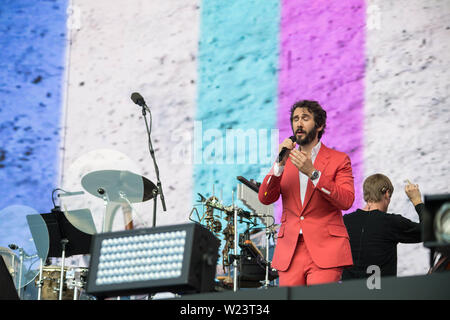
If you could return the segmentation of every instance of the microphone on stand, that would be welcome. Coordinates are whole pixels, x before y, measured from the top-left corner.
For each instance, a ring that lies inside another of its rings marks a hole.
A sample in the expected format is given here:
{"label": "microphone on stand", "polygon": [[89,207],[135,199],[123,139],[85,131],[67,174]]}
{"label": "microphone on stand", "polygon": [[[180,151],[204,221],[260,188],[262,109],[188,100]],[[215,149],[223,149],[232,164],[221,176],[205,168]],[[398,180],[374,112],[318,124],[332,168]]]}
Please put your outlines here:
{"label": "microphone on stand", "polygon": [[[151,120],[152,122],[151,112],[149,108],[146,104],[144,98],[137,92],[131,93],[131,100],[136,104],[142,107],[142,113],[144,117],[145,122],[148,136],[148,144],[150,153],[153,160],[157,179],[157,192],[160,196],[164,212],[167,211],[162,188],[161,182],[159,176],[159,169],[156,162],[154,151],[151,140]],[[146,111],[148,111],[150,115],[150,129],[146,117]],[[153,223],[155,226],[155,216]]]}
{"label": "microphone on stand", "polygon": [[131,94],[131,100],[136,104],[142,107],[147,107],[145,101],[141,95],[139,93],[135,92]]}

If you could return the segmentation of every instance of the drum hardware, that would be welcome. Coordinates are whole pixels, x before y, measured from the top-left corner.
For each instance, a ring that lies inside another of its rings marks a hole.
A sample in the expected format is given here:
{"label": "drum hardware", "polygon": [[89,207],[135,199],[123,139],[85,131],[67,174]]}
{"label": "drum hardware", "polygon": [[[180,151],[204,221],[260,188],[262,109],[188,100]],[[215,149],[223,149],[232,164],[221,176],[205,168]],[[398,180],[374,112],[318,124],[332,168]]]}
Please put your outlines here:
{"label": "drum hardware", "polygon": [[[199,194],[201,197],[201,201],[204,202],[205,206],[211,208],[219,210],[223,212],[227,215],[233,217],[236,209],[237,216],[242,218],[245,219],[251,219],[252,217],[252,213],[244,210],[243,209],[233,205],[228,206],[224,206],[217,198],[213,196],[208,199],[207,199],[200,194]],[[234,195],[234,190],[233,193]]]}
{"label": "drum hardware", "polygon": [[62,254],[62,259],[61,266],[60,279],[59,296],[59,300],[62,300],[63,289],[64,281],[64,272],[65,262],[66,246],[69,241],[68,239],[64,238],[61,240]]}
{"label": "drum hardware", "polygon": [[[40,276],[37,283],[39,300],[44,296],[58,292],[57,300],[67,299],[67,297],[63,297],[64,292],[64,282],[66,269],[65,262],[66,258],[78,254],[88,254],[90,249],[90,243],[92,235],[83,232],[71,224],[65,215],[59,209],[59,207],[55,207],[51,213],[32,215],[27,216],[27,218],[34,241],[37,246],[38,252],[44,250],[46,258],[54,257],[58,258],[61,257],[61,264],[57,269],[52,266],[50,278],[48,275],[49,268],[43,265],[43,259],[44,254],[40,253],[41,263],[39,272]],[[38,248],[42,236],[38,231],[38,225],[32,223],[33,220],[43,220],[44,226],[48,235],[48,246],[46,249]],[[52,285],[58,285],[49,292],[47,282],[51,279]],[[59,279],[53,277],[58,273]],[[42,289],[46,289],[44,293]]]}
{"label": "drum hardware", "polygon": [[[275,233],[274,226],[275,228],[275,220],[273,215],[274,211],[274,205],[263,205],[259,200],[258,196],[259,188],[261,184],[253,180],[249,180],[239,175],[236,179],[242,183],[238,185],[238,198],[254,213],[258,213],[257,216],[260,217],[266,228],[266,258],[269,262],[269,249],[270,239]],[[270,281],[270,277],[271,269],[268,262],[266,268],[266,275],[264,283],[264,287],[268,288]],[[270,224],[269,218],[273,222]]]}
{"label": "drum hardware", "polygon": [[242,257],[237,255],[238,249],[237,250],[238,244],[238,234],[237,230],[238,220],[238,208],[235,204],[234,195],[234,189],[232,192],[232,204],[234,215],[234,222],[233,220],[234,228],[234,254],[233,258],[234,275],[233,273],[234,278],[234,282],[233,287],[235,293],[238,289],[238,260]]}
{"label": "drum hardware", "polygon": [[24,262],[27,259],[31,259],[37,257],[37,254],[31,255],[28,254],[23,248],[18,246],[14,244],[10,244],[9,247],[14,250],[18,250],[19,255],[18,272],[18,276],[17,274],[17,270],[13,277],[17,290],[19,298],[21,299],[22,297],[22,287],[27,284],[22,283],[23,276],[24,276],[23,272]]}
{"label": "drum hardware", "polygon": [[270,262],[266,259],[264,257],[259,249],[255,245],[251,240],[245,240],[240,244],[241,248],[241,254],[243,258],[241,261],[241,280],[253,282],[263,283],[265,288],[267,279],[270,281],[276,279],[278,276],[277,272],[273,271],[270,266]]}
{"label": "drum hardware", "polygon": [[41,300],[42,293],[43,279],[43,260],[41,257],[40,262],[39,272],[38,289],[38,293],[37,300]]}
{"label": "drum hardware", "polygon": [[270,233],[271,227],[267,228],[249,228],[241,234],[239,236],[239,245],[241,249],[241,255],[242,257],[240,267],[240,284],[244,287],[257,287],[262,284],[266,288],[268,287],[271,281],[278,277],[277,272],[273,271],[267,257],[269,258],[267,242],[266,245],[266,255],[264,255],[251,239],[251,235],[264,230]]}
{"label": "drum hardware", "polygon": [[80,290],[84,289],[86,285],[88,273],[88,269],[86,268],[70,268],[66,273],[66,285],[68,289],[73,290],[74,290],[73,299],[74,300],[78,300],[81,292]]}
{"label": "drum hardware", "polygon": [[[272,225],[266,228],[266,233],[265,231],[266,237],[266,248],[265,246],[266,252],[266,275],[264,283],[264,288],[268,288],[270,284],[270,280],[269,277],[272,271],[273,272],[277,274],[277,271],[274,269],[272,269],[269,258],[270,253],[269,255],[270,238],[273,238],[277,231],[275,229],[277,226],[273,223]],[[275,278],[279,277],[277,275]]]}
{"label": "drum hardware", "polygon": [[[213,214],[215,209],[226,214],[223,219],[227,222],[225,227],[222,232],[224,236],[225,244],[222,253],[222,263],[224,274],[228,271],[225,269],[233,264],[233,260],[231,255],[229,255],[229,251],[235,249],[235,238],[234,240],[235,233],[234,231],[237,224],[234,220],[235,212],[240,219],[240,222],[244,222],[243,218],[250,221],[245,223],[256,223],[249,220],[253,217],[251,213],[233,205],[226,206],[213,195],[208,199],[198,192],[200,199],[197,201],[201,203],[207,208],[201,219],[198,214],[198,210],[194,207],[191,211],[189,218],[191,221],[201,223],[205,220],[206,227],[218,237],[222,227],[222,223],[215,218],[221,218],[221,217]],[[193,212],[197,212],[198,221],[193,220],[192,217]],[[234,198],[234,191],[233,196]]]}
{"label": "drum hardware", "polygon": [[18,288],[19,291],[18,292],[19,298],[21,298],[21,286],[23,270],[24,255],[25,253],[23,249],[21,248],[19,248],[19,265]]}
{"label": "drum hardware", "polygon": [[229,250],[234,247],[234,229],[235,231],[234,225],[230,223],[230,218],[228,215],[226,218],[227,222],[228,222],[226,227],[223,231],[225,243],[224,248],[222,251],[222,261],[223,271],[226,272],[226,267],[228,267],[231,265],[232,261],[231,262],[232,257],[233,256],[229,255]]}
{"label": "drum hardware", "polygon": [[[205,214],[205,219],[207,227],[216,235],[222,230],[222,225],[220,221],[214,218],[219,216],[214,216],[214,207],[208,206],[206,211]],[[214,200],[217,200],[217,198],[213,197]]]}
{"label": "drum hardware", "polygon": [[[247,242],[239,254],[237,254],[239,245],[242,248],[243,243],[238,241],[238,232],[235,232],[239,223],[247,223],[247,230],[243,233],[253,234],[261,231],[266,230],[266,257],[269,257],[269,240],[273,233],[274,220],[272,212],[273,208],[263,208],[262,213],[250,212],[238,207],[235,203],[235,194],[233,190],[232,195],[232,205],[226,206],[213,195],[208,199],[198,192],[199,198],[198,202],[204,205],[205,210],[201,218],[196,207],[192,209],[189,215],[190,221],[206,225],[207,228],[219,237],[222,232],[225,243],[222,252],[222,265],[225,276],[216,277],[226,288],[232,286],[234,291],[238,291],[240,283],[245,287],[252,287],[264,285],[266,289],[272,280],[278,276],[270,267],[270,262],[267,262],[260,251],[254,245],[253,248],[259,253],[254,256],[248,254]],[[246,269],[253,268],[257,275],[257,281],[240,281],[239,276],[239,269],[243,264]],[[250,189],[251,192],[243,193],[242,189],[238,187],[238,196],[246,205],[255,203],[256,202],[260,204],[258,199],[254,199],[256,187]],[[223,218],[226,222],[225,228],[221,231],[222,223],[215,218],[222,218],[214,214],[215,209],[225,214]],[[257,226],[257,217],[266,225],[264,227],[256,229],[253,227]],[[193,220],[194,213],[199,221]],[[233,269],[233,277],[230,275]],[[258,207],[258,211],[262,208]]]}
{"label": "drum hardware", "polygon": [[[157,193],[155,193],[156,187],[152,182],[145,178],[128,171],[107,170],[92,172],[84,176],[82,180],[82,184],[86,191],[94,195],[103,199],[106,207],[112,201],[121,203],[131,209],[131,202],[139,202],[146,201],[152,198],[156,198]],[[84,194],[82,191],[78,192],[70,193],[61,189],[55,189],[52,194],[52,200],[55,206],[51,214],[31,215],[26,218],[30,221],[38,216],[42,216],[47,228],[47,232],[50,237],[50,244],[48,248],[48,257],[61,257],[61,266],[59,272],[59,280],[53,279],[52,283],[58,284],[58,288],[53,288],[52,293],[58,292],[58,299],[62,301],[64,291],[65,279],[66,275],[65,258],[73,254],[84,254],[89,253],[90,241],[91,235],[85,233],[75,228],[56,205],[54,199],[54,193],[58,190],[65,192],[64,196]],[[36,283],[38,287],[38,300],[42,299],[42,290],[49,278],[45,276],[45,269],[41,258],[39,272],[39,279]],[[75,291],[74,299],[78,298],[78,290],[83,287],[81,280],[73,280],[69,284]],[[109,216],[106,213],[103,220],[103,230],[105,232]],[[39,229],[34,234],[32,229],[33,238],[36,244],[39,242]],[[135,187],[141,185],[138,183],[142,183],[142,191]],[[132,224],[127,224],[125,228],[132,228]]]}
{"label": "drum hardware", "polygon": [[[220,216],[214,215],[214,209],[218,209],[211,205],[219,201],[215,196],[211,196],[211,197],[207,199],[199,193],[198,194],[200,198],[197,202],[203,203],[206,208],[206,210],[200,218],[197,208],[194,207],[191,211],[189,217],[190,221],[202,224],[203,221],[205,221],[206,227],[209,230],[217,237],[219,237],[219,234],[222,229],[222,225],[220,221],[215,218],[221,218]],[[192,215],[195,211],[198,221],[192,220]]]}
{"label": "drum hardware", "polygon": [[85,288],[87,278],[88,268],[70,267],[64,267],[63,272],[61,272],[61,266],[49,265],[51,266],[42,266],[40,273],[39,279],[36,279],[35,284],[38,288],[38,300],[78,300],[81,293],[81,289]]}
{"label": "drum hardware", "polygon": [[[214,184],[213,187],[213,195],[207,199],[202,194],[198,193],[199,198],[198,202],[202,204],[206,209],[201,217],[199,216],[197,208],[193,208],[189,216],[189,220],[193,222],[202,224],[204,220],[207,228],[217,237],[219,237],[219,234],[222,229],[222,225],[220,221],[215,218],[221,218],[220,216],[214,215],[214,208],[220,211],[224,210],[224,207],[214,195]],[[233,231],[232,230],[232,226],[228,223],[227,226],[222,232],[224,236],[225,240],[225,246],[222,252],[222,264],[225,272],[226,272],[225,267],[229,265],[228,260],[229,262],[228,252],[232,238]],[[198,221],[192,220],[192,215],[195,211]],[[228,214],[225,218],[225,220],[229,220]]]}
{"label": "drum hardware", "polygon": [[[61,266],[51,265],[49,266],[42,266],[42,275],[38,280],[37,278],[34,284],[40,287],[41,295],[38,300],[73,300],[73,291],[68,288],[64,280],[61,283]],[[68,267],[64,267],[64,274],[66,275],[68,271]]]}
{"label": "drum hardware", "polygon": [[112,201],[130,205],[133,203],[144,202],[154,198],[153,219],[153,224],[155,227],[156,219],[156,202],[158,193],[158,189],[151,181],[144,177],[128,171],[112,170],[101,170],[91,172],[87,174],[82,178],[81,183],[84,189],[90,194],[103,199],[105,208],[102,226],[102,232],[108,232],[111,227],[110,218],[109,205]]}

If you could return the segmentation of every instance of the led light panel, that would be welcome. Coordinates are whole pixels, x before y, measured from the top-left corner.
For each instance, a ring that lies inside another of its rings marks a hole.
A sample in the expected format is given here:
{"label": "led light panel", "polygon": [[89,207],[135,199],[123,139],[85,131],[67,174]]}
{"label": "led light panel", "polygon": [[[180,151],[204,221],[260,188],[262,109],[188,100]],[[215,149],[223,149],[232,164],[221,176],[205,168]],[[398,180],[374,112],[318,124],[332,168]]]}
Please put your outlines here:
{"label": "led light panel", "polygon": [[88,279],[87,292],[100,297],[169,291],[180,293],[212,291],[220,242],[210,231],[198,224],[187,224],[118,232],[105,233],[94,235],[91,251],[90,269]]}

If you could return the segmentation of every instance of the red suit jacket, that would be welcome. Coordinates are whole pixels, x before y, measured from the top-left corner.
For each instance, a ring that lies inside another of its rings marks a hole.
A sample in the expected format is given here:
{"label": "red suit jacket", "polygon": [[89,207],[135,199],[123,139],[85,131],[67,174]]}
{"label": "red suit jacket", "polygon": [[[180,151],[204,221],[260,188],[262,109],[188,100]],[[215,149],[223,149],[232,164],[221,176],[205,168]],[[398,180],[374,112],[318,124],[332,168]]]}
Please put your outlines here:
{"label": "red suit jacket", "polygon": [[277,242],[272,263],[273,267],[281,271],[286,271],[291,263],[301,228],[306,246],[314,263],[322,268],[328,268],[353,265],[351,250],[347,230],[344,224],[341,210],[348,210],[354,202],[354,185],[350,158],[344,153],[328,148],[322,143],[313,166],[322,173],[316,187],[309,179],[303,207],[300,198],[300,192],[299,171],[288,158],[283,173],[278,178],[273,173],[273,169],[264,179],[259,190],[259,200],[266,205],[277,201],[281,194],[283,209]]}

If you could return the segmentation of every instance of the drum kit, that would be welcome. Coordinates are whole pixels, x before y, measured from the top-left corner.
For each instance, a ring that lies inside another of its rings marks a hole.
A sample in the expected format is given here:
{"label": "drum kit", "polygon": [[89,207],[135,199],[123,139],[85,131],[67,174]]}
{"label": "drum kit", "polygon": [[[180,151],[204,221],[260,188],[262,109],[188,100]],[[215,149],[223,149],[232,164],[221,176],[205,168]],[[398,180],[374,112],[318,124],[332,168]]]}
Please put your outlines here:
{"label": "drum kit", "polygon": [[[189,217],[191,221],[202,224],[219,238],[223,234],[224,244],[222,254],[222,265],[224,273],[228,270],[228,275],[216,278],[223,288],[237,290],[238,286],[247,287],[269,286],[270,281],[277,278],[276,272],[271,269],[269,259],[269,240],[275,233],[273,219],[273,208],[261,205],[257,199],[256,184],[241,177],[237,177],[243,184],[238,187],[238,199],[244,202],[252,211],[243,210],[234,204],[234,192],[232,206],[226,206],[214,196],[207,199],[200,194],[200,202],[206,210],[201,218],[197,210],[193,209]],[[34,255],[15,254],[13,250],[21,249],[16,246],[11,249],[0,247],[0,252],[17,289],[19,297],[23,298],[22,290],[32,284],[37,288],[37,300],[68,300],[91,299],[84,291],[86,287],[88,268],[65,266],[65,259],[73,254],[86,253],[86,244],[81,248],[76,248],[81,242],[77,239],[78,234],[68,232],[64,234],[64,227],[59,226],[60,235],[55,239],[54,231],[49,224],[49,220],[38,217],[38,224],[27,216],[37,251]],[[109,232],[112,228],[112,222],[118,204],[132,207],[133,203],[144,202],[154,198],[154,208],[153,225],[156,219],[156,197],[158,193],[158,187],[146,178],[129,171],[113,170],[102,170],[88,173],[81,179],[81,184],[85,191],[94,196],[103,199],[104,205],[102,232]],[[70,224],[85,236],[96,232],[95,228],[89,227],[93,222],[92,217],[83,217],[74,211],[60,211],[58,206],[47,215],[61,215],[63,219],[56,217],[60,224]],[[264,229],[266,237],[266,250],[265,257],[252,241],[251,236]],[[40,267],[32,270],[26,270],[28,276],[24,282],[24,260],[40,258]],[[45,265],[49,257],[61,257],[60,265]],[[239,236],[238,232],[239,222],[247,224],[247,229]],[[258,224],[257,219],[263,222],[264,227],[255,229]],[[215,214],[215,210],[224,214],[223,218]],[[194,211],[197,211],[197,220],[193,219]],[[129,220],[126,229],[133,228]],[[231,267],[235,277],[231,280]],[[62,190],[66,195],[75,194]],[[36,233],[36,225],[41,229]],[[60,254],[51,253],[60,250]],[[222,229],[222,222],[227,224]],[[56,240],[60,244],[53,244]],[[239,254],[238,245],[241,249]]]}
{"label": "drum kit", "polygon": [[[91,236],[96,231],[90,211],[77,210],[60,212],[60,207],[56,206],[49,214],[28,215],[27,220],[34,242],[37,254],[27,255],[19,246],[11,243],[10,248],[0,247],[0,254],[4,261],[11,276],[20,298],[24,298],[24,293],[33,283],[37,291],[37,300],[76,300],[83,297],[82,292],[86,285],[88,268],[65,266],[65,259],[71,255],[89,253],[89,242],[86,246],[86,236]],[[156,196],[158,192],[156,185],[146,178],[129,171],[115,170],[101,170],[88,173],[81,179],[81,184],[88,193],[104,200],[105,210],[103,214],[102,232],[111,231],[114,215],[119,205],[132,207],[132,203],[144,202],[153,198],[156,203]],[[61,265],[45,265],[50,257],[61,258]],[[40,267],[29,268],[26,261],[40,259]],[[83,192],[68,192],[58,189],[65,192],[57,197],[85,193]],[[76,238],[80,235],[84,237],[83,249],[78,247],[81,242]],[[72,225],[68,232],[67,224]],[[59,234],[57,238],[55,233]],[[17,255],[14,250],[18,251]]]}
{"label": "drum kit", "polygon": [[59,297],[60,288],[61,270],[60,266],[43,266],[42,277],[35,279],[35,286],[40,288],[41,296],[40,296],[42,300],[78,300],[82,295],[82,291],[85,287],[87,276],[88,268],[70,267],[64,267],[62,298]]}
{"label": "drum kit", "polygon": [[[232,191],[232,204],[226,207],[214,194],[214,185],[212,197],[207,198],[200,194],[198,202],[204,206],[204,212],[202,216],[198,215],[198,210],[194,207],[189,215],[189,220],[202,224],[219,238],[223,235],[224,243],[222,253],[222,266],[225,276],[218,276],[217,279],[224,288],[232,288],[236,291],[240,288],[261,287],[266,288],[270,286],[270,282],[278,277],[276,270],[272,269],[270,262],[270,240],[276,232],[276,226],[274,222],[273,205],[268,206],[261,204],[258,198],[259,185],[253,180],[249,181],[240,175],[237,179],[241,182],[237,189],[237,199],[243,202],[251,211],[244,210],[236,205],[234,193]],[[265,234],[265,256],[251,238],[261,233]],[[239,225],[244,225],[246,229],[239,234]],[[219,215],[215,214],[215,210],[219,211]],[[222,222],[226,224],[223,229]]]}

